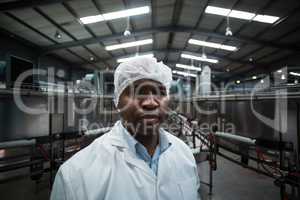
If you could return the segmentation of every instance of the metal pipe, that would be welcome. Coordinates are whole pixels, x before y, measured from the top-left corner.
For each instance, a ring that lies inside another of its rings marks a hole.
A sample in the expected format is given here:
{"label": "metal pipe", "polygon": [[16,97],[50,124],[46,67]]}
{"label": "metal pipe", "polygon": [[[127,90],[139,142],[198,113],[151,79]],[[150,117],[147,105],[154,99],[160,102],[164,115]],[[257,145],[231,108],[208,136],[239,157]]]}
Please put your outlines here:
{"label": "metal pipe", "polygon": [[14,163],[14,164],[7,165],[0,167],[0,173],[10,171],[15,170],[26,167],[29,167],[36,164],[43,163],[43,160],[33,160],[35,161],[30,161],[18,163]]}
{"label": "metal pipe", "polygon": [[36,143],[36,139],[33,139],[29,140],[18,140],[14,141],[2,142],[0,144],[0,149],[4,149],[15,148],[19,147],[34,146]]}
{"label": "metal pipe", "polygon": [[215,132],[214,135],[216,135],[216,136],[225,138],[239,141],[240,142],[246,143],[250,145],[255,145],[256,141],[257,140],[241,136],[230,134],[232,133],[220,132]]}

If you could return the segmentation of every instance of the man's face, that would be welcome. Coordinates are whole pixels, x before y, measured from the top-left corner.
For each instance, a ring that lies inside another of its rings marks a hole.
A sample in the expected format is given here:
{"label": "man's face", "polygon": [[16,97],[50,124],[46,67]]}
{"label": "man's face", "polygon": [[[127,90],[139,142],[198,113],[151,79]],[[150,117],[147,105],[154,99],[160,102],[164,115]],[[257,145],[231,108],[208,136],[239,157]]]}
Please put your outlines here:
{"label": "man's face", "polygon": [[146,134],[157,133],[159,126],[163,121],[167,113],[168,103],[168,99],[166,90],[164,86],[160,83],[155,81],[145,79],[134,82],[133,85],[128,86],[121,95],[120,98],[118,107],[120,111],[121,116],[126,125],[130,130],[134,134],[139,134],[143,133]]}

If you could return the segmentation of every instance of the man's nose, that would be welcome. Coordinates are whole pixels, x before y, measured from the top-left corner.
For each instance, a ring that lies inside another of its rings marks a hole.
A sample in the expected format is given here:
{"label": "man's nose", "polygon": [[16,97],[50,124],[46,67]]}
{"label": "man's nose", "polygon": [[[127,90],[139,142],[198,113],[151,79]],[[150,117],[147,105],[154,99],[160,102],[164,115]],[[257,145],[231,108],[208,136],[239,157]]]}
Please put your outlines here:
{"label": "man's nose", "polygon": [[155,97],[151,92],[150,94],[146,96],[144,100],[143,100],[141,104],[142,108],[149,110],[156,109],[158,106],[159,108],[159,103]]}

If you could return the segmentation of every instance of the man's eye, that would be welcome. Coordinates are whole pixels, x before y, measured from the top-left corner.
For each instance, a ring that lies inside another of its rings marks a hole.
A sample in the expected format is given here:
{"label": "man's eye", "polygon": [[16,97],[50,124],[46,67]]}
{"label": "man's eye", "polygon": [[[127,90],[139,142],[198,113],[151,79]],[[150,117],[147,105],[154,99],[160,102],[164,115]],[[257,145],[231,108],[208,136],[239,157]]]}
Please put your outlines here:
{"label": "man's eye", "polygon": [[148,94],[147,91],[143,90],[137,90],[136,92],[135,90],[135,95],[147,95]]}
{"label": "man's eye", "polygon": [[160,95],[164,96],[168,95],[167,94],[165,90],[161,90],[160,93]]}

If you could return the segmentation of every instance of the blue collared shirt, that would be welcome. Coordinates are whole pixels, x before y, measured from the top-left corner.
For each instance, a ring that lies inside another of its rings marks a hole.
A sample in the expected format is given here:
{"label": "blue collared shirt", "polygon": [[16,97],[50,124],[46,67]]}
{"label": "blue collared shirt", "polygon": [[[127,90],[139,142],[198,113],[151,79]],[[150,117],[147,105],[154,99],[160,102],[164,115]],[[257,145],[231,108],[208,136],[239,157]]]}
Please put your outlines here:
{"label": "blue collared shirt", "polygon": [[152,158],[149,154],[146,148],[131,135],[124,126],[120,122],[123,131],[124,133],[123,135],[131,151],[139,158],[145,161],[154,173],[156,175],[157,175],[159,159],[160,155],[170,147],[171,143],[166,136],[162,130],[159,131],[159,144],[156,148]]}

